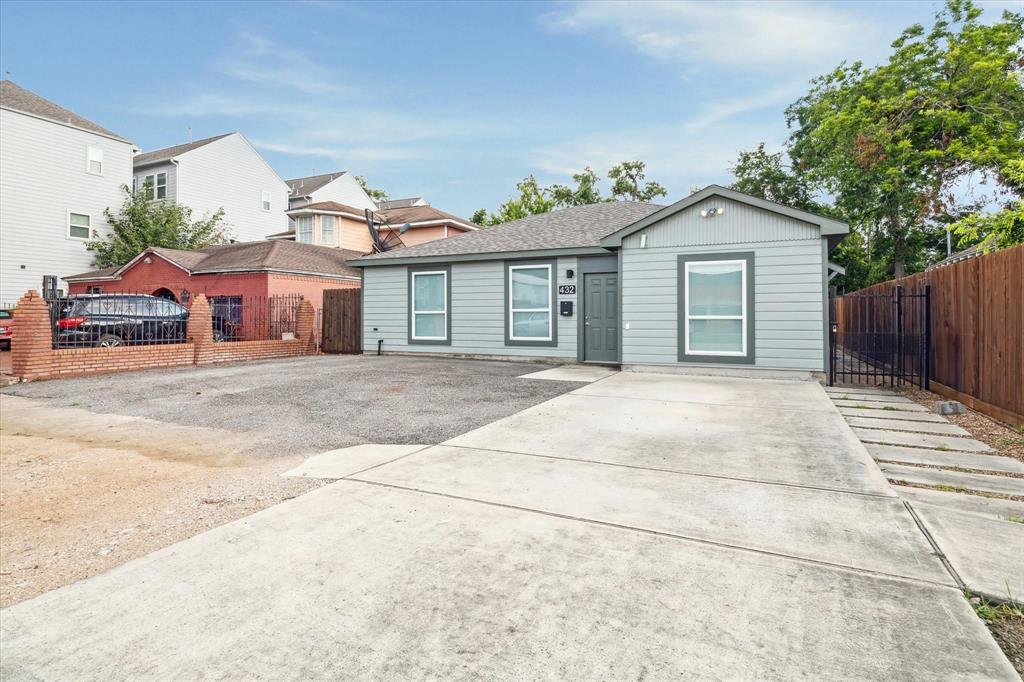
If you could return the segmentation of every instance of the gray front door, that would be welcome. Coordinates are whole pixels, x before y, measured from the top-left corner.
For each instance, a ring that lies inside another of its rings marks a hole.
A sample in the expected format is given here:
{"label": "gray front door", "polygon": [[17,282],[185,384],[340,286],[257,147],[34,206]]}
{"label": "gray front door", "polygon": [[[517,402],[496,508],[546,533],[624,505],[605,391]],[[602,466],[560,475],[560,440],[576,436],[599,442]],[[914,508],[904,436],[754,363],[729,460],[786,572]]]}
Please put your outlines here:
{"label": "gray front door", "polygon": [[600,362],[618,362],[618,325],[619,311],[617,273],[589,273],[584,275],[584,360]]}

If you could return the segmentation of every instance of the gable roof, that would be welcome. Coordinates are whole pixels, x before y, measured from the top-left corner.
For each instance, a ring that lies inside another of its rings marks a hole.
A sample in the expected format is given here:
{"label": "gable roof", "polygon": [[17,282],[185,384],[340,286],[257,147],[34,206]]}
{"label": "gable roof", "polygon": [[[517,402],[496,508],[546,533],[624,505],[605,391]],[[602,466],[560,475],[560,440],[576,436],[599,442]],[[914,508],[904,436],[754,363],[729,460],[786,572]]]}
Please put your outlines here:
{"label": "gable roof", "polygon": [[468,230],[476,230],[480,228],[470,221],[446,212],[429,205],[410,205],[383,209],[376,212],[385,219],[393,226],[399,226],[407,223],[415,227],[418,223],[452,224]]}
{"label": "gable roof", "polygon": [[604,248],[621,247],[623,238],[690,207],[712,196],[719,196],[808,223],[819,227],[822,236],[847,234],[850,228],[847,224],[837,220],[773,202],[717,185],[710,185],[685,198],[661,209],[632,224],[623,227],[601,239],[600,244]]}
{"label": "gable roof", "polygon": [[380,210],[384,210],[396,208],[404,208],[412,206],[418,206],[427,205],[427,203],[423,197],[408,197],[410,198],[392,199],[383,199],[378,202],[378,206]]}
{"label": "gable roof", "polygon": [[499,254],[521,254],[526,251],[535,256],[541,256],[549,252],[580,250],[587,252],[606,252],[599,248],[602,237],[634,223],[664,208],[659,205],[639,202],[621,201],[578,206],[526,217],[515,221],[417,245],[371,255],[353,261],[352,265],[364,267],[422,260],[442,260],[456,257],[462,259],[493,259]]}
{"label": "gable roof", "polygon": [[351,214],[360,220],[365,218],[364,210],[345,204],[333,201],[325,201],[323,202],[317,202],[293,208],[285,212],[289,215],[297,215],[303,213],[340,213]]}
{"label": "gable roof", "polygon": [[338,178],[346,174],[348,172],[343,170],[330,173],[311,176],[300,178],[285,180],[290,190],[292,196],[308,196]]}
{"label": "gable roof", "polygon": [[68,125],[131,144],[128,140],[105,128],[24,88],[9,80],[0,80],[0,107],[46,119],[60,124]]}
{"label": "gable roof", "polygon": [[237,133],[227,133],[187,143],[177,145],[157,150],[138,154],[133,159],[133,165],[137,167],[157,163],[168,161],[183,154],[234,134]]}
{"label": "gable roof", "polygon": [[159,247],[150,247],[123,266],[96,270],[62,278],[68,282],[107,279],[118,279],[126,271],[147,254],[154,254],[193,275],[232,272],[282,272],[348,278],[360,278],[359,270],[348,265],[348,260],[362,256],[360,252],[302,243],[275,240],[212,246],[194,250],[182,250]]}

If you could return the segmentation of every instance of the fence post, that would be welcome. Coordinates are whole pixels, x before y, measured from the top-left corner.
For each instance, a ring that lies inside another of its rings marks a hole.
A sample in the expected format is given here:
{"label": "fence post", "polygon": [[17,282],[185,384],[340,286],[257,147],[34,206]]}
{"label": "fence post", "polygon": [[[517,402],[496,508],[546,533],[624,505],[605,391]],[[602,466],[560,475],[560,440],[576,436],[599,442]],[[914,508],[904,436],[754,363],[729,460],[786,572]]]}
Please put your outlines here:
{"label": "fence post", "polygon": [[296,336],[303,344],[303,352],[312,354],[316,352],[315,323],[315,311],[312,304],[309,300],[303,300],[299,307],[296,318]]}
{"label": "fence post", "polygon": [[49,374],[52,368],[52,357],[53,335],[48,304],[36,290],[28,290],[16,305],[14,316],[17,327],[11,347],[12,365],[12,373],[26,381]]}
{"label": "fence post", "polygon": [[924,324],[924,347],[923,390],[930,390],[931,343],[932,339],[931,326],[931,305],[930,284],[926,284],[924,288],[925,321]]}
{"label": "fence post", "polygon": [[194,344],[194,364],[202,364],[205,360],[205,353],[209,347],[213,345],[213,330],[211,309],[207,298],[202,292],[195,295],[190,308],[187,326],[187,335],[188,341]]}
{"label": "fence post", "polygon": [[895,355],[891,367],[891,386],[897,386],[897,379],[902,385],[903,371],[903,287],[898,284],[895,288],[896,314],[896,332]]}

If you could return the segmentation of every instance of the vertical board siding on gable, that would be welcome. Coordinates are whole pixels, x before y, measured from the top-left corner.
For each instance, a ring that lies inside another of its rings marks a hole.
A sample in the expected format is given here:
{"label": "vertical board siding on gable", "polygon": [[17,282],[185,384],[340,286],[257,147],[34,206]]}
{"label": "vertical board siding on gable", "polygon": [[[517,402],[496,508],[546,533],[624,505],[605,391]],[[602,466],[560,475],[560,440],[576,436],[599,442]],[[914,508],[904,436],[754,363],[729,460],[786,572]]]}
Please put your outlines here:
{"label": "vertical board siding on gable", "polygon": [[[754,251],[755,367],[817,371],[824,371],[824,321],[822,247],[817,227],[729,200],[713,197],[646,229],[648,246],[640,250],[640,232],[623,241],[622,280],[623,323],[631,326],[623,332],[623,364],[688,364],[678,362],[677,281],[679,254]],[[724,206],[725,214],[712,218],[700,218],[700,209]]]}
{"label": "vertical board siding on gable", "polygon": [[[553,314],[558,334],[558,347],[528,347],[506,346],[504,340],[505,325],[504,261],[451,263],[451,319],[452,337],[450,346],[407,345],[408,308],[408,274],[405,266],[364,268],[363,297],[364,351],[376,352],[378,338],[383,340],[383,351],[538,357],[576,358],[576,317],[559,317],[557,307]],[[576,282],[565,278],[566,268],[576,268],[576,258],[558,259],[556,285]],[[575,296],[559,296],[559,300],[575,300]]]}

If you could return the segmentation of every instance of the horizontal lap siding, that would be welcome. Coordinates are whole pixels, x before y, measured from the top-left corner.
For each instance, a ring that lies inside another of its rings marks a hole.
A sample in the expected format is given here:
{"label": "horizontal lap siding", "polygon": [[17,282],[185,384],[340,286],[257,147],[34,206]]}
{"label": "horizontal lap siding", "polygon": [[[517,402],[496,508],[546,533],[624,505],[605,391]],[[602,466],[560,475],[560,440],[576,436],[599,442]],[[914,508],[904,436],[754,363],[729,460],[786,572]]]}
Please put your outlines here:
{"label": "horizontal lap siding", "polygon": [[[363,284],[364,346],[365,352],[376,352],[378,340],[383,340],[383,351],[538,357],[576,358],[576,317],[559,317],[557,308],[553,312],[558,338],[558,347],[505,346],[505,267],[503,261],[451,263],[451,345],[408,344],[408,274],[405,266],[365,268]],[[566,269],[576,269],[576,258],[562,258],[557,263],[557,284],[576,283],[565,278]],[[560,296],[558,300],[575,300],[575,296]]]}
{"label": "horizontal lap siding", "polygon": [[[623,332],[623,362],[627,364],[689,364],[678,362],[678,326],[677,315],[678,256],[684,254],[754,251],[755,366],[762,368],[824,371],[824,318],[822,245],[816,229],[799,222],[775,217],[738,204],[713,199],[705,202],[708,206],[726,206],[726,214],[697,224],[691,215],[668,225],[655,225],[648,229],[647,248],[639,249],[639,234],[625,240],[622,265],[622,287],[623,323],[631,327]],[[709,229],[712,222],[731,216],[736,220],[717,231]],[[738,241],[739,235],[757,236],[765,241]],[[686,240],[711,243],[677,244]]]}

